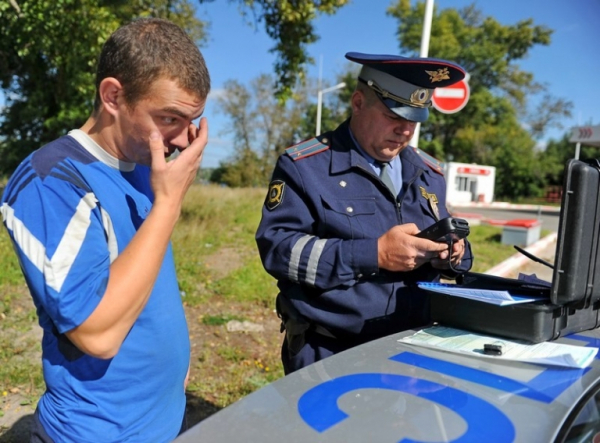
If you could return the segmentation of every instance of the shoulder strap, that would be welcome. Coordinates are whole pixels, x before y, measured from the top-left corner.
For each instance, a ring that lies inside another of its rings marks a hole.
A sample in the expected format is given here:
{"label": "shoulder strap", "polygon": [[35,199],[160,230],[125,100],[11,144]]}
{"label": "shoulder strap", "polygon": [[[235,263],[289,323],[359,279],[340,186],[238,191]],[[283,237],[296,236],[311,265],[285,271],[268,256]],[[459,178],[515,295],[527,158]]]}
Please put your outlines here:
{"label": "shoulder strap", "polygon": [[420,156],[426,165],[435,172],[441,175],[444,175],[444,172],[443,172],[445,165],[444,163],[436,159],[418,148],[412,147],[415,153]]}
{"label": "shoulder strap", "polygon": [[315,137],[299,143],[286,149],[285,153],[291,157],[295,161],[311,156],[329,149],[328,140],[324,138],[320,140]]}

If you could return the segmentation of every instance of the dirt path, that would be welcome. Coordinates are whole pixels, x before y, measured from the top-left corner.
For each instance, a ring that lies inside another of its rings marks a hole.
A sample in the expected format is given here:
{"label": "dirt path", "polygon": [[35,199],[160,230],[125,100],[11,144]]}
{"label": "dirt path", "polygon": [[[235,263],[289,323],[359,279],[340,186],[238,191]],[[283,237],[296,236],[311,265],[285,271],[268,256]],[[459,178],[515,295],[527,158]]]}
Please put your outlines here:
{"label": "dirt path", "polygon": [[1,413],[3,414],[0,418],[0,443],[24,443],[29,442],[29,431],[32,415],[35,409],[28,398],[17,392],[15,393],[5,392],[2,396],[2,400],[0,403]]}
{"label": "dirt path", "polygon": [[[190,427],[234,401],[241,395],[249,393],[267,383],[271,377],[276,378],[282,375],[278,367],[280,342],[279,321],[271,308],[241,304],[236,305],[225,300],[218,300],[194,307],[186,306],[186,313],[192,346],[190,388],[187,393],[187,422]],[[0,392],[0,443],[29,443],[29,429],[36,401],[32,401],[23,388],[19,387]],[[233,321],[220,324],[206,324],[205,317],[226,318],[232,313],[245,321]],[[39,342],[41,336],[41,330],[37,325],[34,329],[24,333]],[[41,352],[33,352],[28,356],[33,364],[40,364]]]}
{"label": "dirt path", "polygon": [[[185,306],[192,348],[190,388],[187,393],[187,411],[188,425],[192,426],[236,400],[242,395],[247,394],[282,375],[279,360],[279,350],[282,337],[279,331],[279,321],[271,307],[248,303],[232,303],[225,293],[197,306]],[[29,441],[29,427],[35,404],[25,387],[11,387],[0,394],[0,443],[25,443]],[[226,249],[210,260],[219,276],[229,274],[234,268],[240,253]],[[1,329],[3,334],[14,334],[14,339],[26,343],[40,343],[41,331],[37,325],[28,332]],[[518,271],[528,274],[536,273],[540,278],[551,280],[548,268],[532,262],[517,270],[510,277],[517,278]],[[19,309],[25,310],[33,308],[30,298],[26,296],[19,300]],[[539,254],[540,258],[552,261],[555,244]],[[40,364],[40,352],[26,351],[25,355],[31,359],[32,364]],[[228,321],[230,317],[243,320],[236,323]],[[217,270],[219,262],[223,267]],[[3,320],[0,316],[0,328]]]}

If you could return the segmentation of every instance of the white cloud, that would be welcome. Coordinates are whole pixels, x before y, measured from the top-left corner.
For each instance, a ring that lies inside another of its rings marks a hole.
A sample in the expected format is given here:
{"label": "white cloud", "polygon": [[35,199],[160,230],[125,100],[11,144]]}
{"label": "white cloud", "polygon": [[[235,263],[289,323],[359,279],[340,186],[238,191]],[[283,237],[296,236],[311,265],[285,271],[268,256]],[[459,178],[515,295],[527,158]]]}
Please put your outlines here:
{"label": "white cloud", "polygon": [[207,98],[208,101],[217,99],[225,96],[227,93],[226,89],[222,88],[218,88],[216,89],[212,89],[209,93],[208,97]]}
{"label": "white cloud", "polygon": [[545,151],[547,146],[548,142],[544,140],[540,141],[538,141],[535,146],[535,149],[541,151]]}
{"label": "white cloud", "polygon": [[218,146],[231,147],[232,145],[232,141],[228,139],[220,138],[213,138],[209,137],[208,141],[208,145],[214,145]]}

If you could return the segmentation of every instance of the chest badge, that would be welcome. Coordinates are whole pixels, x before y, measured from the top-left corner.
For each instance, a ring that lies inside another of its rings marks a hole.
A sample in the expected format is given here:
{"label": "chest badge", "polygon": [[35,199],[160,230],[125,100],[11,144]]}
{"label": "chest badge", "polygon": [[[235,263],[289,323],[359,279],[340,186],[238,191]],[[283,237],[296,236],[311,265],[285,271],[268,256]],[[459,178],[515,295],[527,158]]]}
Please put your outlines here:
{"label": "chest badge", "polygon": [[428,193],[424,187],[420,186],[421,195],[426,199],[428,200],[428,202],[429,206],[433,213],[436,220],[440,220],[440,215],[438,206],[438,202],[439,202],[437,197],[436,194],[432,193]]}
{"label": "chest badge", "polygon": [[273,180],[269,186],[267,197],[265,202],[265,206],[270,210],[274,209],[281,204],[283,200],[285,187],[285,183],[281,180]]}

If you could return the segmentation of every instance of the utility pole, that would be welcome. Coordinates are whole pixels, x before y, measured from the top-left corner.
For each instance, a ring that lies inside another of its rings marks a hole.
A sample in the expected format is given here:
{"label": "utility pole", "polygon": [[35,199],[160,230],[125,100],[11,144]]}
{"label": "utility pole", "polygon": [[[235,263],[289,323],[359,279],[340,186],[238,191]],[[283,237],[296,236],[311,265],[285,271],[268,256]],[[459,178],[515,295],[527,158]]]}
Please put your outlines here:
{"label": "utility pole", "polygon": [[[426,3],[421,42],[420,53],[420,57],[427,57],[428,53],[431,29],[432,18],[433,12],[434,0],[426,0]],[[413,136],[409,144],[414,147],[418,147],[420,128],[421,123],[417,123]]]}
{"label": "utility pole", "polygon": [[319,88],[317,95],[317,106],[316,129],[316,136],[320,135],[321,131],[321,122],[322,102],[322,98],[323,94],[342,88],[346,86],[346,82],[342,82],[334,86],[320,90]]}

